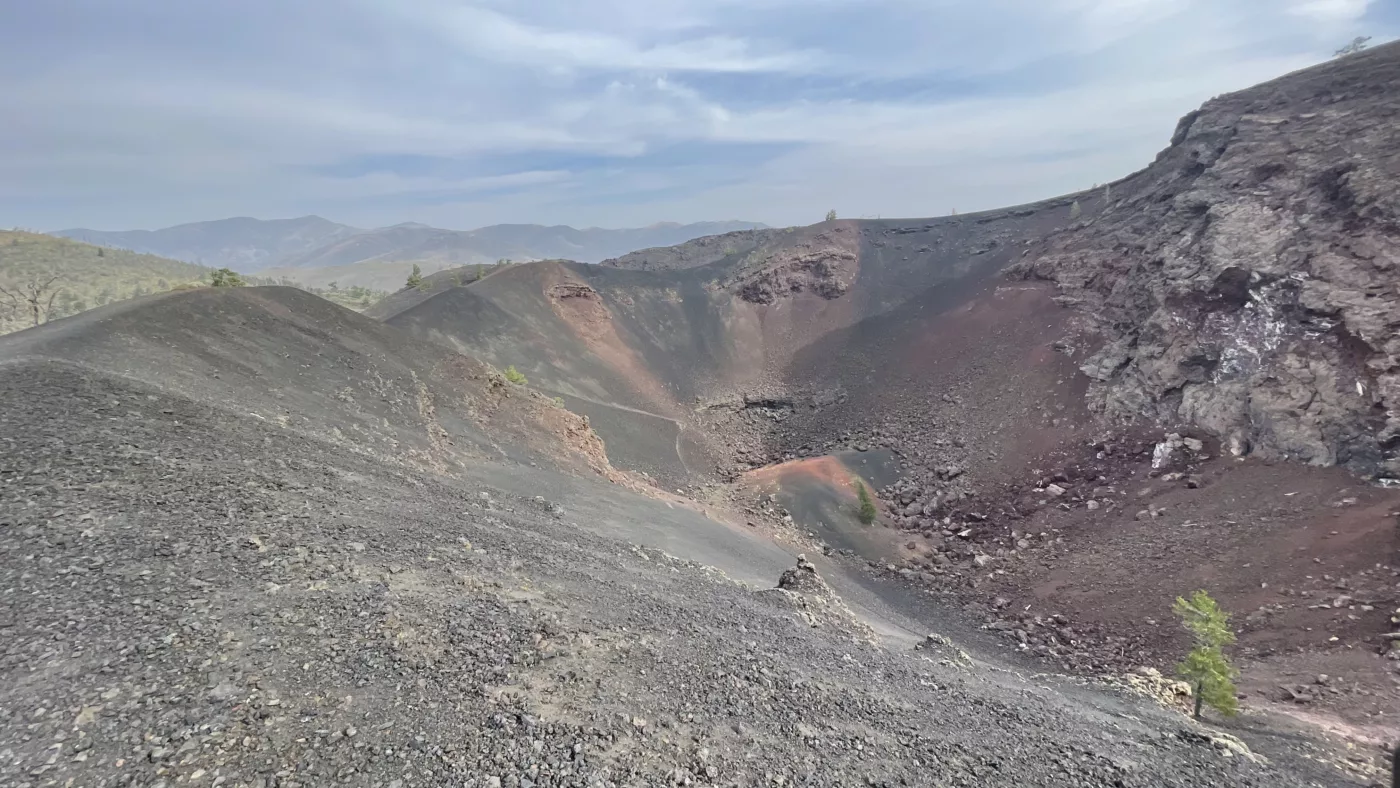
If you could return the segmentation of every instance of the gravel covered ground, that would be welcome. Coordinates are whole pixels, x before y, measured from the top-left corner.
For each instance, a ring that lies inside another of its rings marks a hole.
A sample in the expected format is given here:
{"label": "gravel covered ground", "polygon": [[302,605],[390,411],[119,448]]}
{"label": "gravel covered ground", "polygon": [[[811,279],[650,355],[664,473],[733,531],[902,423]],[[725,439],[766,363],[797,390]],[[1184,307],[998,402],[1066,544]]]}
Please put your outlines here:
{"label": "gravel covered ground", "polygon": [[[1352,784],[1320,742],[1248,737],[1253,753],[1144,700],[1017,672],[941,644],[914,650],[897,638],[878,638],[824,587],[776,590],[782,551],[682,510],[608,484],[530,468],[483,463],[460,480],[441,480],[244,416],[71,364],[31,359],[0,368],[0,785],[456,786],[729,785],[1303,786]],[[680,557],[694,551],[728,574]],[[670,554],[632,542],[670,545]],[[767,583],[739,583],[768,571]]]}

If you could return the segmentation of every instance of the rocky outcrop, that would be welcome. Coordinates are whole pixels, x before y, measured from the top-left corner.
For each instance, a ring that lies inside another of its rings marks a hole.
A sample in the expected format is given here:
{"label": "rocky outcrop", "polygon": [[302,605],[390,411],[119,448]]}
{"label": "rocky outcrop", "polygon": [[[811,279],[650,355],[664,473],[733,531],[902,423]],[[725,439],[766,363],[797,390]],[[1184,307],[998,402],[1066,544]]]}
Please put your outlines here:
{"label": "rocky outcrop", "polygon": [[803,555],[799,555],[795,566],[784,571],[778,580],[778,588],[798,593],[831,596],[831,590],[816,572],[816,567]]}
{"label": "rocky outcrop", "polygon": [[595,289],[585,284],[575,283],[565,283],[550,287],[548,293],[550,298],[556,301],[573,298],[581,298],[601,302],[601,298]]}
{"label": "rocky outcrop", "polygon": [[697,238],[674,246],[643,249],[600,262],[602,266],[633,270],[662,271],[685,269],[707,265],[732,256],[748,254],[762,245],[781,238],[784,234],[783,230],[768,228],[743,230]]}
{"label": "rocky outcrop", "polygon": [[1102,347],[1081,369],[1094,380],[1090,395],[1092,408],[1113,419],[1151,418],[1170,423],[1194,423],[1217,435],[1234,453],[1342,466],[1369,477],[1400,478],[1400,200],[1394,188],[1400,167],[1400,46],[1389,44],[1209,102],[1182,120],[1169,146],[1149,168],[1109,187],[1070,224],[1031,247],[1012,275],[1056,281],[1064,303],[1081,309]]}
{"label": "rocky outcrop", "polygon": [[[809,228],[765,229],[734,232],[698,239],[673,247],[642,250],[602,262],[601,266],[646,271],[666,271],[700,267],[726,260],[732,265],[719,284],[748,303],[770,305],[792,294],[811,292],[825,299],[835,299],[845,294],[854,282],[859,260],[857,223],[841,222],[833,225],[820,225]],[[913,228],[910,232],[918,232],[925,228]]]}
{"label": "rocky outcrop", "polygon": [[782,604],[795,610],[799,619],[812,628],[827,628],[841,633],[850,639],[874,645],[880,641],[874,630],[848,607],[845,602],[817,572],[816,566],[803,555],[799,555],[795,566],[784,571],[780,576],[777,588],[760,591],[765,597],[781,600]]}
{"label": "rocky outcrop", "polygon": [[839,298],[847,292],[855,279],[858,268],[858,242],[855,231],[845,226],[837,226],[828,231],[818,232],[810,238],[772,250],[755,252],[744,260],[737,273],[728,280],[727,287],[745,301],[762,305],[772,304],[782,298],[804,292],[811,292],[827,300]]}

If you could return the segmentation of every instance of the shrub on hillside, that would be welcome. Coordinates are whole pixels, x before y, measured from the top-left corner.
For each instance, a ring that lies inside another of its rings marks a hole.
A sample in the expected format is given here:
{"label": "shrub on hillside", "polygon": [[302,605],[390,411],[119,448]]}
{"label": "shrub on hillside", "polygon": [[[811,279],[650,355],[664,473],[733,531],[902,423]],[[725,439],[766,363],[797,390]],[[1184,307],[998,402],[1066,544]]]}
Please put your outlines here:
{"label": "shrub on hillside", "polygon": [[869,493],[865,485],[861,481],[856,481],[857,495],[859,503],[859,507],[857,515],[859,520],[862,524],[869,525],[874,523],[878,513],[872,498]]}
{"label": "shrub on hillside", "polygon": [[1189,599],[1178,597],[1173,605],[1173,611],[1193,637],[1194,647],[1176,669],[1181,677],[1192,685],[1195,695],[1194,718],[1200,719],[1203,703],[1230,717],[1238,710],[1234,680],[1239,675],[1222,650],[1235,641],[1235,635],[1229,626],[1229,616],[1207,592],[1198,589]]}
{"label": "shrub on hillside", "polygon": [[245,280],[239,274],[228,268],[221,268],[210,273],[210,280],[211,286],[218,287],[241,287],[246,285]]}

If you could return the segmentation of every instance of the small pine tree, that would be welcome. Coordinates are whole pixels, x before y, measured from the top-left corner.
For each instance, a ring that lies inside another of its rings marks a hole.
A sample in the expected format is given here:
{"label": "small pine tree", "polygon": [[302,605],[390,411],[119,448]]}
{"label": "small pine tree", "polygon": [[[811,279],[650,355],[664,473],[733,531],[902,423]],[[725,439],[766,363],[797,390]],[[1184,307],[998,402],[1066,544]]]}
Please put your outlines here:
{"label": "small pine tree", "polygon": [[413,288],[421,287],[423,283],[423,279],[420,266],[415,263],[412,268],[412,270],[406,281],[406,287]]}
{"label": "small pine tree", "polygon": [[858,518],[861,523],[865,525],[870,525],[875,522],[877,515],[877,510],[873,501],[865,485],[857,479],[856,483],[858,502],[859,500]]}
{"label": "small pine tree", "polygon": [[105,249],[101,247],[97,247],[97,255],[100,259],[105,257]]}
{"label": "small pine tree", "polygon": [[247,284],[239,274],[228,268],[221,268],[210,273],[211,286],[216,287],[241,287]]}
{"label": "small pine tree", "polygon": [[837,220],[837,215],[834,209],[828,211],[825,217],[825,221],[829,222]]}
{"label": "small pine tree", "polygon": [[518,385],[524,385],[528,382],[527,378],[512,365],[504,371],[504,375],[509,382]]}
{"label": "small pine tree", "polygon": [[1082,208],[1078,200],[1072,202],[1069,214],[1070,220],[1077,220],[1082,214]]}
{"label": "small pine tree", "polygon": [[1103,198],[1106,204],[1111,198],[1112,194],[1111,185],[1105,185],[1104,187]]}
{"label": "small pine tree", "polygon": [[1229,616],[1207,592],[1198,589],[1189,599],[1178,597],[1173,605],[1173,611],[1193,637],[1194,647],[1177,667],[1178,674],[1193,686],[1195,696],[1194,719],[1200,719],[1203,704],[1209,705],[1227,716],[1233,716],[1238,710],[1234,680],[1239,675],[1222,649],[1235,641],[1235,635],[1229,626]]}

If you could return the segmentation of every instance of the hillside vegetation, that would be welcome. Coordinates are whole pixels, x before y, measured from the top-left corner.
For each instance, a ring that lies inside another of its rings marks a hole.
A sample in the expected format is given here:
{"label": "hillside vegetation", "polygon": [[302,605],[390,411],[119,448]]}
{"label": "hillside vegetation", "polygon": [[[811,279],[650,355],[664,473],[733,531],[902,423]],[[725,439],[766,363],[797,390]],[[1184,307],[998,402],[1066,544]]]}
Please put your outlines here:
{"label": "hillside vegetation", "polygon": [[[0,235],[0,286],[11,292],[51,283],[37,294],[42,306],[40,319],[56,319],[115,301],[207,281],[211,268],[145,254],[106,248],[41,234],[18,231],[2,231]],[[0,332],[7,333],[33,325],[32,310],[0,294]]]}
{"label": "hillside vegetation", "polygon": [[[173,289],[208,285],[215,268],[145,254],[98,246],[48,235],[21,231],[0,231],[0,335],[34,326],[36,300],[39,323],[61,318],[110,303]],[[383,292],[361,287],[341,288],[302,288],[349,308],[363,310],[384,296]],[[250,285],[291,284],[267,278],[244,277]]]}
{"label": "hillside vegetation", "polygon": [[486,265],[474,264],[440,270],[427,274],[421,274],[417,285],[406,284],[405,279],[393,290],[375,301],[372,308],[363,310],[367,316],[382,320],[423,302],[442,292],[471,285],[495,273],[509,269],[522,264],[507,260],[501,260],[494,264]]}
{"label": "hillside vegetation", "polygon": [[403,287],[414,267],[418,266],[424,276],[444,271],[458,271],[469,272],[467,281],[474,281],[477,271],[490,270],[493,265],[476,263],[458,266],[440,260],[407,259],[399,261],[387,262],[375,261],[318,268],[276,268],[263,271],[262,275],[282,281],[289,281],[313,290],[329,289],[335,283],[339,288],[356,287],[367,288],[371,290],[392,292]]}

